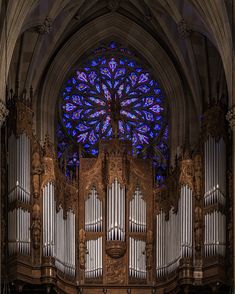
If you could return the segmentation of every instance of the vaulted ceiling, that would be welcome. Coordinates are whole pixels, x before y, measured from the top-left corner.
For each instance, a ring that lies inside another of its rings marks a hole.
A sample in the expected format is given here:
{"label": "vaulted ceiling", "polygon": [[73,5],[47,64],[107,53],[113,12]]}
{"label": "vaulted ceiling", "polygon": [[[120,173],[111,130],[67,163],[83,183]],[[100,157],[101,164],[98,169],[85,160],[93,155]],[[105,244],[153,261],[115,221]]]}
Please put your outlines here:
{"label": "vaulted ceiling", "polygon": [[[43,113],[48,112],[43,105],[49,103],[50,107],[55,107],[55,102],[51,104],[48,100],[56,100],[62,82],[69,69],[80,57],[106,39],[118,39],[125,45],[134,47],[152,66],[161,82],[170,102],[172,112],[180,110],[186,114],[182,122],[175,120],[179,127],[191,119],[198,122],[191,129],[192,136],[199,131],[200,116],[206,103],[211,99],[226,97],[233,103],[233,69],[232,57],[234,53],[232,43],[232,27],[233,1],[211,0],[58,0],[16,0],[6,2],[2,0],[1,17],[2,24],[1,34],[1,73],[3,77],[7,77],[7,86],[13,89],[18,82],[20,92],[33,86],[34,92],[34,105],[37,122],[45,118]],[[3,95],[6,82],[3,78],[0,83],[0,89]]]}

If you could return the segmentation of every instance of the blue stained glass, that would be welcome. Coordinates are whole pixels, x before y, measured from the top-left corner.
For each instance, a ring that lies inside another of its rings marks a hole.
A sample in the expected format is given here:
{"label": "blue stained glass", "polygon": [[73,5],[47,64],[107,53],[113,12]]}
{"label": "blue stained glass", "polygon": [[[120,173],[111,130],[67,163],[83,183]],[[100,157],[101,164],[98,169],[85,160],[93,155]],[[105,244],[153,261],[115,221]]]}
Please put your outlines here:
{"label": "blue stained glass", "polygon": [[90,97],[89,99],[99,105],[105,106],[105,102],[102,100],[94,97]]}
{"label": "blue stained glass", "polygon": [[153,121],[154,119],[154,117],[152,113],[145,111],[144,110],[145,118],[149,121]]}
{"label": "blue stained glass", "polygon": [[[87,82],[87,77],[85,73],[83,72],[81,72],[77,71],[77,76],[78,80],[82,81]],[[73,80],[74,80],[73,82],[75,85],[76,81],[74,78]]]}
{"label": "blue stained glass", "polygon": [[72,127],[72,125],[69,121],[66,125],[66,128],[71,129]]}
{"label": "blue stained glass", "polygon": [[133,72],[133,73],[130,74],[129,78],[131,82],[132,86],[135,86],[136,83],[138,78],[137,74]]}
{"label": "blue stained glass", "polygon": [[150,91],[150,88],[148,86],[144,85],[143,86],[139,86],[138,89],[144,93],[146,93]]}
{"label": "blue stained glass", "polygon": [[97,137],[95,135],[94,130],[92,130],[89,136],[89,140],[93,146],[97,141]]}
{"label": "blue stained glass", "polygon": [[93,71],[88,75],[89,80],[92,85],[94,85],[95,79],[97,78],[97,74]]}
{"label": "blue stained glass", "polygon": [[110,88],[112,89],[112,84],[110,80],[106,80],[107,83]]}
{"label": "blue stained glass", "polygon": [[88,132],[80,134],[79,134],[77,138],[77,141],[80,142],[85,142],[88,134]]}
{"label": "blue stained glass", "polygon": [[125,68],[120,68],[122,69],[118,69],[115,74],[114,78],[116,79],[122,75],[125,75],[126,71]]}
{"label": "blue stained glass", "polygon": [[85,84],[81,83],[79,85],[78,83],[78,86],[75,87],[80,91],[83,91],[89,87]]}
{"label": "blue stained glass", "polygon": [[143,132],[144,133],[149,131],[150,129],[150,127],[146,125],[144,125],[142,126],[137,129],[139,132]]}
{"label": "blue stained glass", "polygon": [[154,89],[154,93],[158,95],[160,94],[161,90],[159,89]]}
{"label": "blue stained glass", "polygon": [[109,60],[109,66],[112,72],[116,69],[117,65],[117,63],[114,58],[111,58],[110,62]]}
{"label": "blue stained glass", "polygon": [[65,112],[69,112],[75,109],[77,107],[75,106],[74,105],[70,103],[66,103],[66,104],[63,108],[67,111]]}
{"label": "blue stained glass", "polygon": [[[100,89],[100,85],[98,84],[96,84],[96,89],[98,92],[99,94],[101,90]],[[94,93],[95,95],[95,92]],[[92,94],[93,94],[93,93],[92,92]]]}
{"label": "blue stained glass", "polygon": [[111,74],[108,68],[101,68],[101,74],[103,74],[109,77],[110,78],[111,78]]}
{"label": "blue stained glass", "polygon": [[154,102],[154,97],[148,97],[144,99],[145,103],[144,102],[144,106],[149,106],[153,104]]}
{"label": "blue stained glass", "polygon": [[73,103],[77,104],[78,105],[82,105],[81,98],[82,100],[82,96],[74,95],[72,95],[72,99]]}
{"label": "blue stained glass", "polygon": [[89,127],[83,124],[78,124],[80,125],[77,125],[76,129],[82,132],[88,130],[89,128]]}
{"label": "blue stained glass", "polygon": [[[118,105],[117,110],[120,117],[118,122],[119,128],[119,135],[121,139],[128,139],[132,140],[133,150],[133,154],[138,154],[146,150],[144,146],[158,142],[157,149],[166,159],[168,150],[167,144],[168,136],[168,130],[165,124],[165,106],[164,97],[157,82],[152,78],[150,73],[133,58],[135,56],[130,50],[123,47],[120,48],[115,42],[111,42],[108,46],[102,46],[95,51],[96,57],[90,58],[75,70],[68,80],[66,86],[61,90],[62,106],[61,104],[62,115],[61,122],[64,126],[58,133],[58,156],[62,159],[65,150],[71,146],[71,139],[81,144],[86,151],[95,156],[98,154],[98,150],[95,146],[100,138],[109,138],[112,136],[111,113],[117,107],[113,107],[113,101],[117,101]],[[79,157],[77,152],[74,158],[72,152],[67,162],[79,164]],[[162,165],[163,159],[155,157],[156,162],[155,166],[160,170],[160,166],[166,168]],[[120,55],[125,52],[125,57]],[[145,158],[147,153],[142,153]],[[160,131],[164,128],[164,132]]]}
{"label": "blue stained glass", "polygon": [[144,73],[140,75],[138,83],[143,83],[147,82],[149,78],[149,74],[148,73]]}
{"label": "blue stained glass", "polygon": [[121,106],[126,106],[131,104],[132,103],[133,103],[139,99],[137,98],[130,98],[132,99],[128,99],[121,102]]}
{"label": "blue stained glass", "polygon": [[73,120],[77,120],[80,119],[80,116],[83,110],[81,109],[79,110],[77,110],[73,112],[72,118]]}
{"label": "blue stained glass", "polygon": [[157,104],[155,105],[150,108],[153,112],[158,113],[162,112],[160,111],[162,110],[164,110],[160,107],[161,106]]}

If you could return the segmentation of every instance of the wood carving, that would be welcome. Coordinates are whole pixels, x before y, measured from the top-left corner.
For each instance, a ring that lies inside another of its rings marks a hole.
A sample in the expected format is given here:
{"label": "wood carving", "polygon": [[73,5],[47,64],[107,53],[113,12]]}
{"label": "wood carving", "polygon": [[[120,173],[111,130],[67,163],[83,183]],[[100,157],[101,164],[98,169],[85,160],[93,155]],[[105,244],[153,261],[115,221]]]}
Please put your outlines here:
{"label": "wood carving", "polygon": [[147,270],[151,270],[152,269],[153,259],[153,232],[150,230],[149,229],[147,233],[146,248],[146,266]]}
{"label": "wood carving", "polygon": [[83,271],[85,268],[86,252],[87,252],[86,243],[86,234],[84,230],[85,229],[80,229],[79,234],[79,261],[80,267]]}
{"label": "wood carving", "polygon": [[46,136],[43,148],[43,157],[42,162],[43,170],[42,181],[42,185],[40,186],[44,187],[48,182],[54,182],[55,180],[55,170],[54,159],[55,157],[52,143],[51,143],[49,138],[50,137]]}
{"label": "wood carving", "polygon": [[126,273],[125,260],[124,258],[115,259],[109,258],[111,257],[106,256],[106,280],[107,284],[115,284],[120,285],[125,283],[126,275]]}
{"label": "wood carving", "polygon": [[33,193],[33,197],[35,198],[39,198],[40,192],[40,175],[42,172],[42,168],[40,154],[40,147],[37,141],[35,139],[33,143],[32,163],[32,177]]}
{"label": "wood carving", "polygon": [[33,112],[31,108],[23,102],[19,100],[18,100],[16,104],[17,117],[16,126],[16,134],[19,135],[25,133],[26,133],[29,138],[32,138],[33,136],[33,127],[32,129],[33,123]]}
{"label": "wood carving", "polygon": [[191,158],[188,150],[186,150],[183,156],[183,158],[181,162],[181,171],[179,181],[180,185],[188,185],[189,188],[193,191],[194,191],[194,169],[193,162]]}
{"label": "wood carving", "polygon": [[200,199],[202,195],[202,176],[203,178],[202,171],[202,159],[200,154],[196,154],[194,157],[194,176],[195,182],[194,187],[195,195],[198,201]]}
{"label": "wood carving", "polygon": [[201,251],[202,240],[203,238],[202,232],[203,226],[203,221],[202,208],[198,206],[195,209],[195,221],[194,225],[195,237],[195,247],[196,251]]}

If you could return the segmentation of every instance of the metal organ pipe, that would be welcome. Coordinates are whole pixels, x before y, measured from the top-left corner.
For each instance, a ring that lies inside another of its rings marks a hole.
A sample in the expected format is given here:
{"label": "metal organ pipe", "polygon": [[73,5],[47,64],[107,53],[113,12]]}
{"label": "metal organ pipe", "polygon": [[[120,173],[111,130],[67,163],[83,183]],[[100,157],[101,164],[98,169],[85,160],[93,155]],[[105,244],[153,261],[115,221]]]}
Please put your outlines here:
{"label": "metal organ pipe", "polygon": [[120,184],[118,182],[116,178],[113,184],[112,182],[112,186],[107,188],[107,213],[108,217],[107,222],[108,220],[107,227],[107,239],[110,240],[124,240],[125,236],[125,188],[122,188]]}
{"label": "metal organ pipe", "polygon": [[146,232],[146,202],[143,200],[142,195],[142,194],[139,188],[137,187],[135,191],[134,196],[130,202],[129,209],[129,227],[131,232]]}
{"label": "metal organ pipe", "polygon": [[56,259],[55,263],[56,267],[62,272],[66,274],[66,275],[75,276],[75,214],[70,209],[67,213],[66,219],[64,219],[64,213],[62,208],[60,207],[58,212],[56,214],[56,233],[55,256]]}
{"label": "metal organ pipe", "polygon": [[93,187],[88,197],[85,202],[85,230],[88,231],[98,232],[102,231],[102,202],[99,200],[98,195],[98,194],[95,187]]}
{"label": "metal organ pipe", "polygon": [[[204,144],[204,156],[205,178],[205,183],[204,206],[219,204],[223,207],[225,207],[226,187],[226,147],[223,137],[217,140],[209,135],[207,139]],[[204,244],[205,256],[208,257],[214,255],[219,255],[224,256],[225,254],[226,239],[225,236],[226,227],[225,216],[222,212],[216,210],[216,207],[215,210],[211,212],[205,214],[204,219],[205,224],[204,237]]]}
{"label": "metal organ pipe", "polygon": [[54,189],[54,184],[50,182],[48,183],[47,183],[43,189],[43,246],[44,244],[43,252],[44,256],[54,256],[55,236],[55,210]]}
{"label": "metal organ pipe", "polygon": [[[30,203],[30,188],[31,190],[30,181],[31,173],[30,158],[31,154],[30,153],[30,140],[28,136],[24,133],[16,137],[13,133],[8,139],[8,202],[9,204],[15,201],[17,201],[28,204]],[[30,255],[30,212],[27,210],[20,208],[15,208],[11,211],[8,212],[8,242],[9,254],[19,253],[25,255]]]}
{"label": "metal organ pipe", "polygon": [[129,258],[129,276],[141,279],[145,279],[146,277],[146,257],[145,252],[146,242],[145,242],[141,240],[133,239],[135,238],[130,237],[129,248],[129,253],[130,251]]}
{"label": "metal organ pipe", "polygon": [[101,277],[102,275],[102,267],[103,269],[102,260],[102,237],[100,237],[94,240],[88,240],[87,243],[87,248],[88,252],[86,255],[85,275],[85,277],[89,279]]}

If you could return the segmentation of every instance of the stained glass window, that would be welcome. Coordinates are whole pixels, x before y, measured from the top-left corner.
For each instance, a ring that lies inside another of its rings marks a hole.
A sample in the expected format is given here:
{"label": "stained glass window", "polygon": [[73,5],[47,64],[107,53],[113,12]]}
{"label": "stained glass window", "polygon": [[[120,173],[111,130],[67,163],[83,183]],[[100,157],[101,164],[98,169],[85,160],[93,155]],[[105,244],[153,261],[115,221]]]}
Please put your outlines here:
{"label": "stained glass window", "polygon": [[[157,167],[165,165],[168,155],[168,145],[167,147],[168,134],[166,116],[166,105],[164,96],[157,81],[153,77],[149,71],[137,61],[137,57],[129,50],[117,45],[113,41],[110,45],[98,48],[85,63],[79,65],[72,73],[70,77],[67,81],[62,91],[61,104],[61,120],[57,130],[58,144],[58,157],[62,158],[66,152],[67,160],[67,164],[74,165],[79,165],[79,159],[78,150],[80,147],[80,153],[97,156],[98,152],[98,143],[99,139],[107,139],[114,136],[132,141],[133,151],[133,156],[142,156],[146,157],[151,156],[154,160]],[[68,151],[74,143],[77,147],[77,151]]]}

